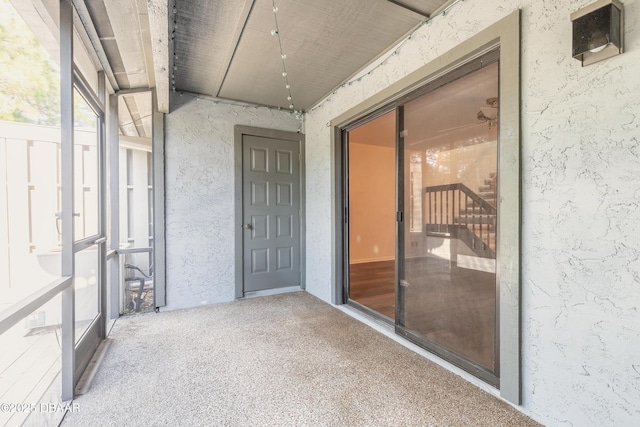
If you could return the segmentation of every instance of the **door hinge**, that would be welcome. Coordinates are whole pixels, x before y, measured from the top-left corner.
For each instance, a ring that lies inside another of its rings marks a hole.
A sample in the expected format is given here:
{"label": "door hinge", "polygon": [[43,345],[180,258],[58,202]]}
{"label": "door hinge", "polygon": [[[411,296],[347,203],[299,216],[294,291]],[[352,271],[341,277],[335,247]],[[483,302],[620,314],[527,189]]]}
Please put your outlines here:
{"label": "door hinge", "polygon": [[403,221],[403,213],[402,211],[398,211],[396,214],[396,218],[397,222],[402,223]]}

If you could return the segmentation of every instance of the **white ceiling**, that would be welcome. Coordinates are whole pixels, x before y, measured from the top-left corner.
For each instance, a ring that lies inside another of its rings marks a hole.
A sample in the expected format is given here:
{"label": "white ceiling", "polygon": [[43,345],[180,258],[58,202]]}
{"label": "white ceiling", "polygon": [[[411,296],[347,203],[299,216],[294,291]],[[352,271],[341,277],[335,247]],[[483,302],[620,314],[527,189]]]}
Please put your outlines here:
{"label": "white ceiling", "polygon": [[[277,36],[270,35],[276,27],[272,0],[72,0],[81,16],[89,17],[94,29],[86,30],[109,63],[105,70],[116,91],[129,91],[124,120],[133,121],[150,117],[150,111],[139,110],[143,102],[130,91],[156,87],[160,111],[169,112],[169,92],[174,85],[176,90],[232,100],[288,109],[290,103],[282,74],[283,68]],[[280,38],[282,44],[294,108],[300,111],[306,110],[399,41],[420,24],[429,14],[436,13],[451,1],[443,0],[275,0]],[[148,124],[121,126],[121,131],[126,134],[147,132]]]}
{"label": "white ceiling", "polygon": [[146,0],[95,0],[89,1],[73,0],[78,19],[76,26],[83,25],[90,40],[89,43],[98,51],[97,56],[114,91],[122,95],[119,99],[119,130],[122,135],[147,138],[151,138],[151,97],[148,89],[156,86],[156,72],[153,61],[149,14]]}
{"label": "white ceiling", "polygon": [[[175,52],[177,56],[176,89],[236,100],[285,108],[289,108],[288,93],[285,84],[278,37],[270,34],[276,28],[272,0],[229,0],[212,2],[178,2]],[[285,62],[295,109],[305,110],[325,95],[420,23],[422,17],[385,0],[325,0],[321,1],[297,0],[277,0],[279,34],[284,52],[287,56]]]}

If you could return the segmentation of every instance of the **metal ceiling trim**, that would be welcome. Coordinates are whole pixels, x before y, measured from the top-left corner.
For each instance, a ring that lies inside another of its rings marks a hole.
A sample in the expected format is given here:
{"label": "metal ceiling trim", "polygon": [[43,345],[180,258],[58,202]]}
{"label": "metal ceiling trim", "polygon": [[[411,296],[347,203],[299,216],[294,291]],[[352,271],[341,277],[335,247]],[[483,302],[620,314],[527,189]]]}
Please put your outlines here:
{"label": "metal ceiling trim", "polygon": [[115,78],[113,71],[107,58],[92,20],[85,3],[84,0],[71,0],[85,29],[93,48],[104,71],[106,76],[109,80],[111,86],[115,91],[119,91],[119,86]]}
{"label": "metal ceiling trim", "polygon": [[170,109],[170,87],[169,70],[170,66],[169,59],[170,48],[169,37],[169,26],[173,18],[173,14],[170,21],[169,6],[168,1],[162,0],[148,0],[147,4],[151,43],[151,54],[153,62],[153,70],[155,77],[155,96],[157,112],[162,113],[169,113]]}
{"label": "metal ceiling trim", "polygon": [[265,104],[256,103],[245,101],[228,98],[220,97],[216,97],[204,94],[181,90],[176,90],[176,94],[185,95],[195,98],[213,102],[217,102],[221,104],[234,105],[242,107],[254,108],[265,108],[279,111],[288,112],[292,114],[297,113],[294,110],[287,108]]}
{"label": "metal ceiling trim", "polygon": [[143,87],[139,88],[129,89],[124,89],[116,91],[115,92],[114,94],[118,96],[122,96],[126,95],[137,94],[142,93],[149,92],[153,89],[149,87]]}
{"label": "metal ceiling trim", "polygon": [[456,3],[461,0],[448,0],[440,7],[435,10],[431,15],[431,16],[435,16],[442,12],[446,10],[450,7],[455,3]]}

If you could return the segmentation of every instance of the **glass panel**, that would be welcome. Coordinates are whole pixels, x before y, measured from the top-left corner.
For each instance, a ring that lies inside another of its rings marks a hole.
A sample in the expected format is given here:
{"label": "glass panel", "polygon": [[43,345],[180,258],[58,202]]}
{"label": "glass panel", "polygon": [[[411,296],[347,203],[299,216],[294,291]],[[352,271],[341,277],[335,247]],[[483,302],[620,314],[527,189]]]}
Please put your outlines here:
{"label": "glass panel", "polygon": [[[112,203],[116,202],[111,199],[111,177],[112,171],[111,169],[114,161],[118,159],[112,159],[110,148],[110,145],[112,141],[112,135],[109,134],[109,126],[104,127],[106,131],[105,136],[105,191],[106,189],[105,196],[105,228],[107,241],[106,246],[107,250],[112,249],[111,240],[112,219],[111,214]],[[110,97],[106,95],[106,103],[107,103],[105,111],[109,112],[109,105]]]}
{"label": "glass panel", "polygon": [[74,179],[75,233],[74,237],[76,241],[91,236],[99,234],[98,218],[99,210],[99,196],[98,177],[99,173],[98,162],[98,117],[80,94],[74,89]]}
{"label": "glass panel", "polygon": [[349,230],[349,298],[392,319],[395,319],[395,257],[396,167],[395,110],[369,122],[351,131],[348,136]]}
{"label": "glass panel", "polygon": [[[151,111],[151,92],[119,96],[119,109],[122,117],[132,118],[119,124],[124,134],[119,136],[119,212],[119,247],[142,249],[152,247],[153,190],[152,133],[152,117],[141,115],[142,111]],[[120,283],[121,306],[120,313],[125,314],[153,311],[153,268],[151,251],[120,255],[125,279]]]}
{"label": "glass panel", "polygon": [[74,255],[75,263],[75,277],[74,281],[75,291],[75,335],[77,343],[87,328],[99,313],[99,304],[100,298],[99,293],[100,267],[98,246],[94,245],[84,250],[79,252]]}
{"label": "glass panel", "polygon": [[[61,273],[61,224],[57,216],[61,209],[60,198],[61,171],[60,166],[60,72],[54,58],[43,47],[40,40],[49,41],[53,37],[39,15],[33,12],[28,26],[8,0],[0,0],[0,290],[0,311],[40,289],[59,277]],[[24,14],[33,9],[29,2],[15,2]]]}
{"label": "glass panel", "polygon": [[[496,294],[496,258],[497,134],[498,100],[498,64],[494,63],[431,92],[405,105],[404,171],[405,175],[405,210],[413,223],[405,225],[405,256],[403,262],[404,272],[401,278],[403,315],[398,324],[429,341],[493,372],[495,364]],[[421,179],[423,197],[421,208],[416,207],[415,181]],[[425,226],[422,232],[414,224],[419,214]]]}
{"label": "glass panel", "polygon": [[[117,255],[115,255],[106,261],[106,279],[105,286],[107,286],[107,313],[105,314],[109,320],[113,319],[117,319],[120,312],[118,302],[118,296],[114,296],[112,292],[117,292],[118,288],[117,283],[112,285],[112,281],[116,282],[118,281],[118,275],[117,271],[119,259]],[[109,328],[107,328],[107,333],[109,332]]]}
{"label": "glass panel", "polygon": [[[150,92],[120,97],[119,104],[120,111],[129,111],[134,118],[132,122],[120,124],[120,128],[124,130],[125,134],[119,136],[119,171],[120,235],[119,248],[146,248],[151,246],[152,212],[152,162],[151,117],[140,117],[138,112],[150,109],[151,98]],[[141,258],[135,260],[142,263],[137,266],[147,270],[150,266],[149,261]]]}
{"label": "glass panel", "polygon": [[133,314],[137,312],[150,312],[154,310],[153,280],[152,269],[143,266],[150,265],[150,252],[145,252],[141,253],[136,253],[120,255],[123,259],[124,282],[122,283],[123,309],[121,313],[125,315]]}
{"label": "glass panel", "polygon": [[0,425],[58,425],[65,412],[56,409],[61,402],[61,297],[58,295],[0,336],[0,402],[4,405],[8,404],[13,406],[0,411]]}

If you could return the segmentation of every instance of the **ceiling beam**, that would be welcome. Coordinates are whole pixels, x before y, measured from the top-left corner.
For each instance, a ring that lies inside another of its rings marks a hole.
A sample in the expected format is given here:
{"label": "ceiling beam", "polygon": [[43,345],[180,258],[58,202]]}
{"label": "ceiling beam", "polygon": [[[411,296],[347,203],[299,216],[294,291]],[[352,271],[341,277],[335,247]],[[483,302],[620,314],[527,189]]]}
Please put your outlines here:
{"label": "ceiling beam", "polygon": [[148,0],[148,7],[151,41],[151,46],[153,58],[157,99],[157,108],[160,113],[169,113],[170,67],[169,60],[169,21],[170,21],[168,0]]}
{"label": "ceiling beam", "polygon": [[[151,43],[151,39],[148,9],[146,0],[137,0],[138,21],[141,35],[141,42],[145,63],[145,70],[148,79],[149,87],[155,87],[155,76]],[[143,36],[147,33],[148,37]]]}
{"label": "ceiling beam", "polygon": [[112,69],[90,15],[85,3],[83,0],[73,0],[73,4],[76,10],[99,61],[112,88],[116,91],[120,88],[119,87]]}
{"label": "ceiling beam", "polygon": [[59,64],[60,58],[60,45],[59,16],[55,16],[57,11],[50,10],[41,0],[33,0],[29,2],[22,0],[10,0],[13,6],[34,33],[40,43],[48,53],[49,57],[55,62]]}
{"label": "ceiling beam", "polygon": [[120,95],[118,96],[127,95],[136,94],[140,93],[151,92],[151,88],[147,87],[148,88],[123,89],[116,92],[115,91],[115,95]]}

